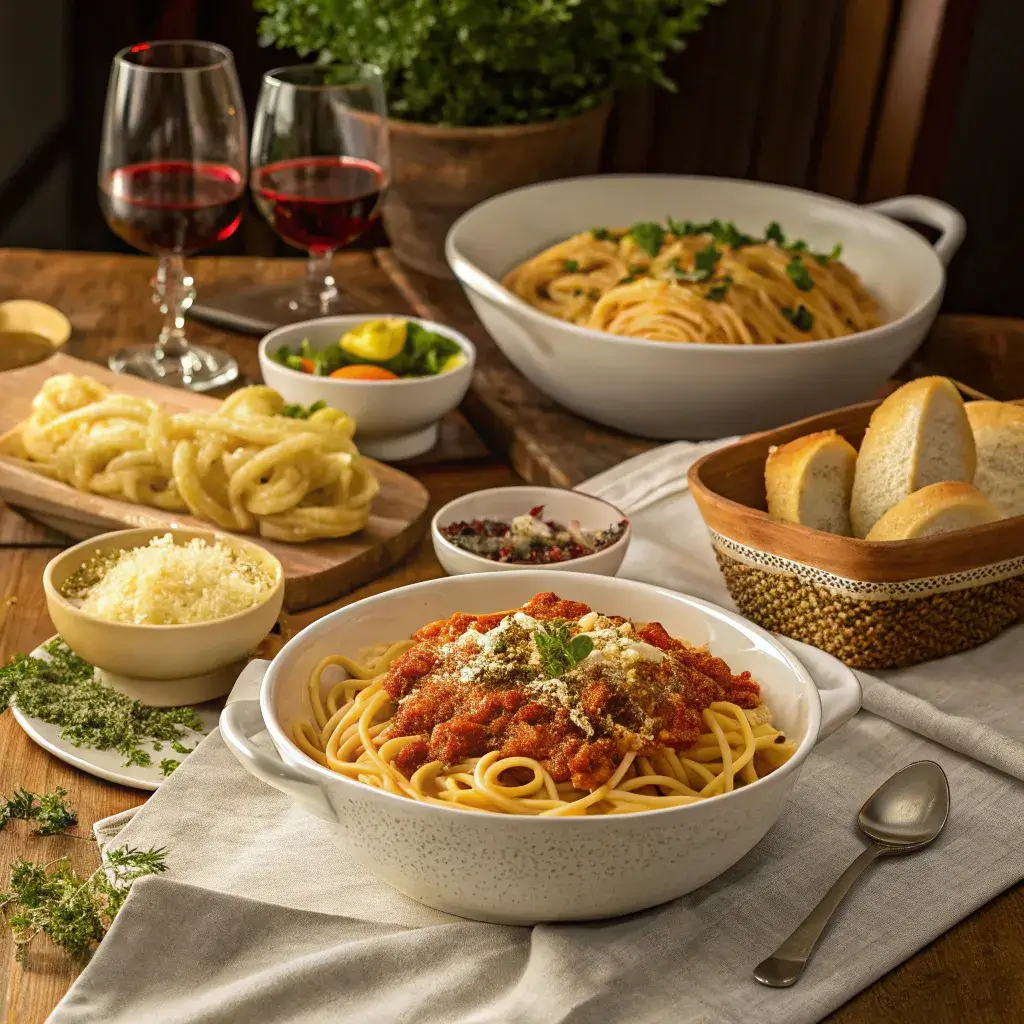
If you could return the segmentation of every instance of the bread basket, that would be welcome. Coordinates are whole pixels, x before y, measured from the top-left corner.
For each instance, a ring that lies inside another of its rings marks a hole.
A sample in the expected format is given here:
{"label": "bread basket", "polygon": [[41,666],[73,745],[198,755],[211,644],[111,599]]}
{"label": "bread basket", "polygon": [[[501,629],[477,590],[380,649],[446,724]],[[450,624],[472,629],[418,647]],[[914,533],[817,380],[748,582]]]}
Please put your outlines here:
{"label": "bread basket", "polygon": [[877,402],[869,402],[823,414],[746,438],[701,459],[689,470],[689,484],[711,536],[717,560],[732,597],[744,615],[760,626],[813,645],[858,668],[879,669],[905,666],[964,651],[986,642],[1024,615],[1024,515],[975,528],[907,541],[879,543],[835,535],[770,520],[765,509],[764,463],[770,448],[809,433],[833,428],[858,448]]}

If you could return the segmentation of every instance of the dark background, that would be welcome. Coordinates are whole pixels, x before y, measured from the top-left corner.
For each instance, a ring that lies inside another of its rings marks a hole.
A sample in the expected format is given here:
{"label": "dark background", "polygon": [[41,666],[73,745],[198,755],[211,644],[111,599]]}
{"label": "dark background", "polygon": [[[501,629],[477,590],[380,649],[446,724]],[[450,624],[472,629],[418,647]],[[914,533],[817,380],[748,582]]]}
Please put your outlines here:
{"label": "dark background", "polygon": [[[829,76],[840,45],[841,27],[852,6],[885,8],[894,24],[901,18],[912,27],[940,8],[951,26],[930,72],[936,84],[928,95],[928,123],[904,186],[946,199],[966,216],[969,236],[952,269],[945,308],[959,312],[1024,315],[1024,292],[1018,285],[1018,234],[1024,226],[1024,85],[1020,69],[1024,29],[1024,4],[1019,0],[733,0],[710,14],[705,28],[669,69],[680,88],[676,95],[625,97],[613,122],[606,157],[607,168],[726,174],[817,188],[864,200],[892,190],[866,164],[822,170],[820,160],[829,128],[826,111],[842,100]],[[105,226],[95,201],[96,163],[107,77],[112,55],[124,45],[150,38],[200,37],[224,43],[233,49],[248,110],[253,111],[262,72],[296,58],[257,46],[257,18],[248,0],[0,0],[0,246],[127,251]],[[217,252],[286,253],[254,210],[248,213],[238,234]],[[384,238],[378,233],[360,244],[379,244]],[[875,139],[875,157],[885,138]]]}

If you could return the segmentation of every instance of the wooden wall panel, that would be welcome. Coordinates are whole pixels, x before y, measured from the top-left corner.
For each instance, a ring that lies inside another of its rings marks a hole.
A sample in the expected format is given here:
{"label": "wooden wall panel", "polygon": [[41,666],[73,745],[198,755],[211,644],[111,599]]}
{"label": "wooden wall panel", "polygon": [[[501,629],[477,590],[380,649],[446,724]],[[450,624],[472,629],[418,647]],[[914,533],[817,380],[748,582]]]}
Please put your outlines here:
{"label": "wooden wall panel", "polygon": [[865,170],[865,152],[871,137],[874,117],[878,108],[896,10],[893,0],[847,0],[840,34],[842,44],[838,49],[827,106],[818,163],[813,181],[813,188],[850,200],[857,199]]}

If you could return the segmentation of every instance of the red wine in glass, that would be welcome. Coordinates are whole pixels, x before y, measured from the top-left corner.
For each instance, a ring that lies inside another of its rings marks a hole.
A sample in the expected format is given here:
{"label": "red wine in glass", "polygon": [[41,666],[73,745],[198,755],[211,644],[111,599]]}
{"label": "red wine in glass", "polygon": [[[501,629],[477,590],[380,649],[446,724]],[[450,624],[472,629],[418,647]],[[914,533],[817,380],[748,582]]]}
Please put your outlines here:
{"label": "red wine in glass", "polygon": [[243,186],[239,172],[231,166],[180,161],[155,161],[117,168],[100,188],[100,204],[107,223],[116,234],[134,248],[153,255],[170,253],[191,255],[230,237],[240,225]]}
{"label": "red wine in glass", "polygon": [[275,69],[264,76],[253,124],[250,183],[255,205],[278,236],[287,243],[308,253],[306,278],[301,289],[290,285],[264,287],[258,297],[269,319],[278,323],[353,311],[337,288],[333,270],[333,254],[369,230],[378,216],[390,174],[387,115],[382,73],[375,65],[302,65]]}
{"label": "red wine in glass", "polygon": [[289,244],[315,254],[332,251],[347,244],[367,231],[377,217],[386,182],[385,171],[373,161],[354,157],[340,156],[302,158],[277,162],[253,170],[251,181],[252,192],[258,208],[280,237]]}

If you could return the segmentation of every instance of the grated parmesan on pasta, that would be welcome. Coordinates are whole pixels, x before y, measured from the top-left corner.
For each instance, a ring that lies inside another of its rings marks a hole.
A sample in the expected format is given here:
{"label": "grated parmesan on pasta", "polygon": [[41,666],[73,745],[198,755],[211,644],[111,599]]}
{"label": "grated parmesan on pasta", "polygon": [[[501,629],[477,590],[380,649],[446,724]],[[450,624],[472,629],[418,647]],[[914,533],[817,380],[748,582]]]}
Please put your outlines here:
{"label": "grated parmesan on pasta", "polygon": [[198,537],[177,545],[169,533],[152,539],[148,545],[93,558],[72,575],[63,587],[63,594],[85,612],[98,618],[119,623],[150,625],[173,625],[211,621],[241,612],[260,602],[274,587],[275,577],[263,564],[247,558],[219,540],[211,545]]}

